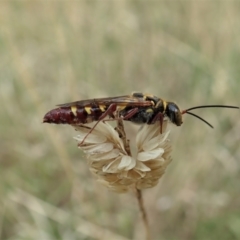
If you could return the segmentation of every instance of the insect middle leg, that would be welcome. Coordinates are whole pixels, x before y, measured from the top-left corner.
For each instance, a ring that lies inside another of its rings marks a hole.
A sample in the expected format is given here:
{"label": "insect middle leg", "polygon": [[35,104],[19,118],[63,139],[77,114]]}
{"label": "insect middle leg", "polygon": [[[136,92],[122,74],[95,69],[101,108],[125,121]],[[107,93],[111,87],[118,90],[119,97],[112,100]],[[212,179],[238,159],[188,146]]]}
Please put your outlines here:
{"label": "insect middle leg", "polygon": [[113,118],[110,119],[107,119],[102,122],[109,121],[123,120],[127,120],[136,114],[139,110],[138,108],[134,108],[130,110],[129,110],[126,115],[122,116],[119,116],[119,112],[117,112],[117,117],[113,115],[112,117],[111,115],[111,113],[108,114]]}
{"label": "insect middle leg", "polygon": [[160,112],[159,113],[158,112],[152,120],[151,123],[154,124],[155,122],[159,120],[160,124],[160,132],[162,135],[162,129],[164,117],[164,114]]}

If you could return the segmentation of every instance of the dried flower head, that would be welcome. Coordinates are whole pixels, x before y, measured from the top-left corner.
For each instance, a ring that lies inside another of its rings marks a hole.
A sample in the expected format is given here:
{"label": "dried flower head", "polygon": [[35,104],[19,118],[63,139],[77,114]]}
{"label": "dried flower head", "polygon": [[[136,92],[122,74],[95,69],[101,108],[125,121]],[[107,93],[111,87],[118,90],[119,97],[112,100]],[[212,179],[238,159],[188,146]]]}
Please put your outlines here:
{"label": "dried flower head", "polygon": [[[100,122],[79,147],[83,150],[87,157],[90,170],[97,178],[99,182],[107,186],[110,190],[118,192],[126,192],[134,187],[138,189],[150,188],[156,185],[161,177],[164,173],[167,166],[171,160],[171,148],[168,136],[170,131],[167,128],[167,121],[164,121],[162,134],[160,134],[160,126],[159,122],[151,125],[143,125],[139,130],[136,136],[137,155],[132,157],[127,151],[122,139],[114,128],[107,123]],[[75,138],[80,144],[89,131],[89,128],[76,126],[75,127],[80,134]],[[86,125],[91,128],[93,124]]]}

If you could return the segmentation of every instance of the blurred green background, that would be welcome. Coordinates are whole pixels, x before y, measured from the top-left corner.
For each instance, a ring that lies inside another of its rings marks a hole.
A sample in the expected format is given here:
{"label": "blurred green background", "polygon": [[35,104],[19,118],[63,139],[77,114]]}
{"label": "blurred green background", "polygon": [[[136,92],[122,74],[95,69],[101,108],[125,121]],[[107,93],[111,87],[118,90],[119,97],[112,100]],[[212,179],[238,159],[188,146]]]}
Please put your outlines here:
{"label": "blurred green background", "polygon": [[[0,238],[5,240],[34,239],[48,240],[59,239],[75,240],[80,239],[144,239],[144,229],[140,218],[136,199],[133,193],[120,195],[110,192],[96,182],[89,172],[86,161],[73,138],[77,133],[69,126],[42,124],[42,116],[57,104],[71,101],[91,98],[122,95],[137,91],[148,92],[178,103],[181,109],[204,104],[230,104],[239,106],[240,74],[240,3],[236,1],[103,1],[1,1],[0,14],[0,134]],[[184,116],[184,124],[180,127],[173,127],[171,137],[173,148],[173,161],[157,187],[144,191],[144,199],[150,223],[153,239],[181,240],[224,239],[240,239],[240,150],[239,146],[240,130],[239,111],[226,109],[207,109],[195,111],[215,126],[214,130],[191,116]]]}

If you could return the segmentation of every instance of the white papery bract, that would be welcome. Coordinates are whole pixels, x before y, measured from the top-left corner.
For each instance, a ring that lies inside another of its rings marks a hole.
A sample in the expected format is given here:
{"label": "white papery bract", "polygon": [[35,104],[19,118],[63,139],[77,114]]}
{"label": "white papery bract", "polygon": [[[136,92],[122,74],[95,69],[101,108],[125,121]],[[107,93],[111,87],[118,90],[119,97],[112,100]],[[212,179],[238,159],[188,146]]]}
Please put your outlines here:
{"label": "white papery bract", "polygon": [[[167,128],[168,122],[164,120],[162,134],[160,134],[160,125],[158,121],[156,124],[149,125],[145,124],[139,130],[136,136],[137,155],[134,157],[128,155],[124,147],[123,141],[119,136],[117,131],[112,126],[107,123],[100,122],[94,129],[91,134],[88,135],[83,144],[79,145],[86,155],[90,171],[97,177],[98,181],[108,187],[110,190],[118,192],[126,192],[134,187],[141,189],[150,188],[156,185],[161,177],[164,173],[167,166],[171,160],[171,148],[168,136],[170,131]],[[75,127],[80,134],[75,138],[80,144],[89,131],[86,127]],[[86,126],[92,127],[93,123]]]}

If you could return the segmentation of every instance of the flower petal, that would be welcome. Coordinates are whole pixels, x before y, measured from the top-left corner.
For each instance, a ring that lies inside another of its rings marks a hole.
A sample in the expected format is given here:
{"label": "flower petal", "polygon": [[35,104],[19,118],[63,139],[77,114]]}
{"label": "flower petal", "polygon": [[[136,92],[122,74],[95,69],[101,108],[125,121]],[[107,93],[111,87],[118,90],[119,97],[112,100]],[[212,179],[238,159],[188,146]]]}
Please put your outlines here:
{"label": "flower petal", "polygon": [[152,170],[157,169],[164,165],[165,161],[165,159],[163,158],[158,159],[152,160],[145,162],[146,166],[150,168]]}
{"label": "flower petal", "polygon": [[146,172],[143,172],[138,170],[134,168],[134,169],[127,171],[120,171],[122,172],[118,173],[119,179],[128,178],[133,180],[133,182],[135,182],[140,179],[143,178],[146,174]]}
{"label": "flower petal", "polygon": [[131,174],[132,175],[136,178],[136,177],[140,179],[145,177],[146,173],[146,172],[141,171],[137,169],[134,169]]}
{"label": "flower petal", "polygon": [[141,129],[138,132],[136,137],[136,141],[138,148],[138,149],[142,149],[142,144],[143,146],[144,142],[149,141],[149,139],[150,139],[157,133],[155,132],[159,132],[159,124],[154,124],[152,125],[143,125]]}
{"label": "flower petal", "polygon": [[[84,143],[102,143],[106,141],[108,139],[105,136],[96,134],[90,133],[84,141]],[[85,137],[88,133],[82,132],[81,132],[75,137],[74,138],[74,139],[80,142],[82,142]]]}
{"label": "flower petal", "polygon": [[158,158],[159,157],[161,157],[164,152],[164,149],[160,148],[155,150],[143,152],[138,153],[137,158],[137,160],[142,161],[146,161]]}
{"label": "flower petal", "polygon": [[109,152],[106,152],[98,154],[92,154],[91,156],[91,160],[93,161],[97,161],[108,160],[113,159],[119,156],[120,152],[119,149],[114,149]]}
{"label": "flower petal", "polygon": [[161,135],[157,135],[159,136],[155,137],[150,140],[143,143],[142,148],[143,151],[149,151],[154,149],[158,147],[159,145],[160,140],[161,142],[162,137]]}
{"label": "flower petal", "polygon": [[126,171],[131,169],[135,167],[136,163],[136,160],[133,158],[129,156],[125,155],[122,158],[120,163],[118,167],[119,170],[124,170]]}
{"label": "flower petal", "polygon": [[137,186],[138,189],[152,188],[152,187],[156,186],[159,180],[158,179],[154,181],[143,181],[138,183]]}
{"label": "flower petal", "polygon": [[96,154],[108,152],[112,150],[113,149],[113,145],[114,144],[110,143],[106,142],[108,143],[103,143],[95,145],[90,146],[89,145],[87,149],[83,147],[81,147],[84,151],[85,153],[90,154]]}
{"label": "flower petal", "polygon": [[145,141],[142,146],[142,149],[145,151],[149,151],[161,146],[166,141],[168,136],[169,136],[170,131],[168,131],[162,134],[160,134],[155,137],[154,137],[148,141]]}
{"label": "flower petal", "polygon": [[119,136],[117,132],[111,125],[106,122],[105,123],[101,122],[97,125],[96,129],[96,133],[97,131],[99,134],[103,134],[108,140],[108,141],[113,142],[122,149],[123,152],[126,153],[122,140]]}
{"label": "flower petal", "polygon": [[151,171],[151,168],[150,168],[143,163],[139,161],[138,160],[135,168],[136,169],[143,172],[150,171]]}
{"label": "flower petal", "polygon": [[116,160],[112,161],[108,164],[107,163],[104,167],[103,165],[102,171],[104,172],[111,173],[115,173],[119,172],[119,171],[118,167],[121,160],[121,157],[117,158]]}
{"label": "flower petal", "polygon": [[163,135],[163,137],[160,143],[165,142],[166,141],[168,136],[169,136],[170,132],[170,130],[166,131]]}

